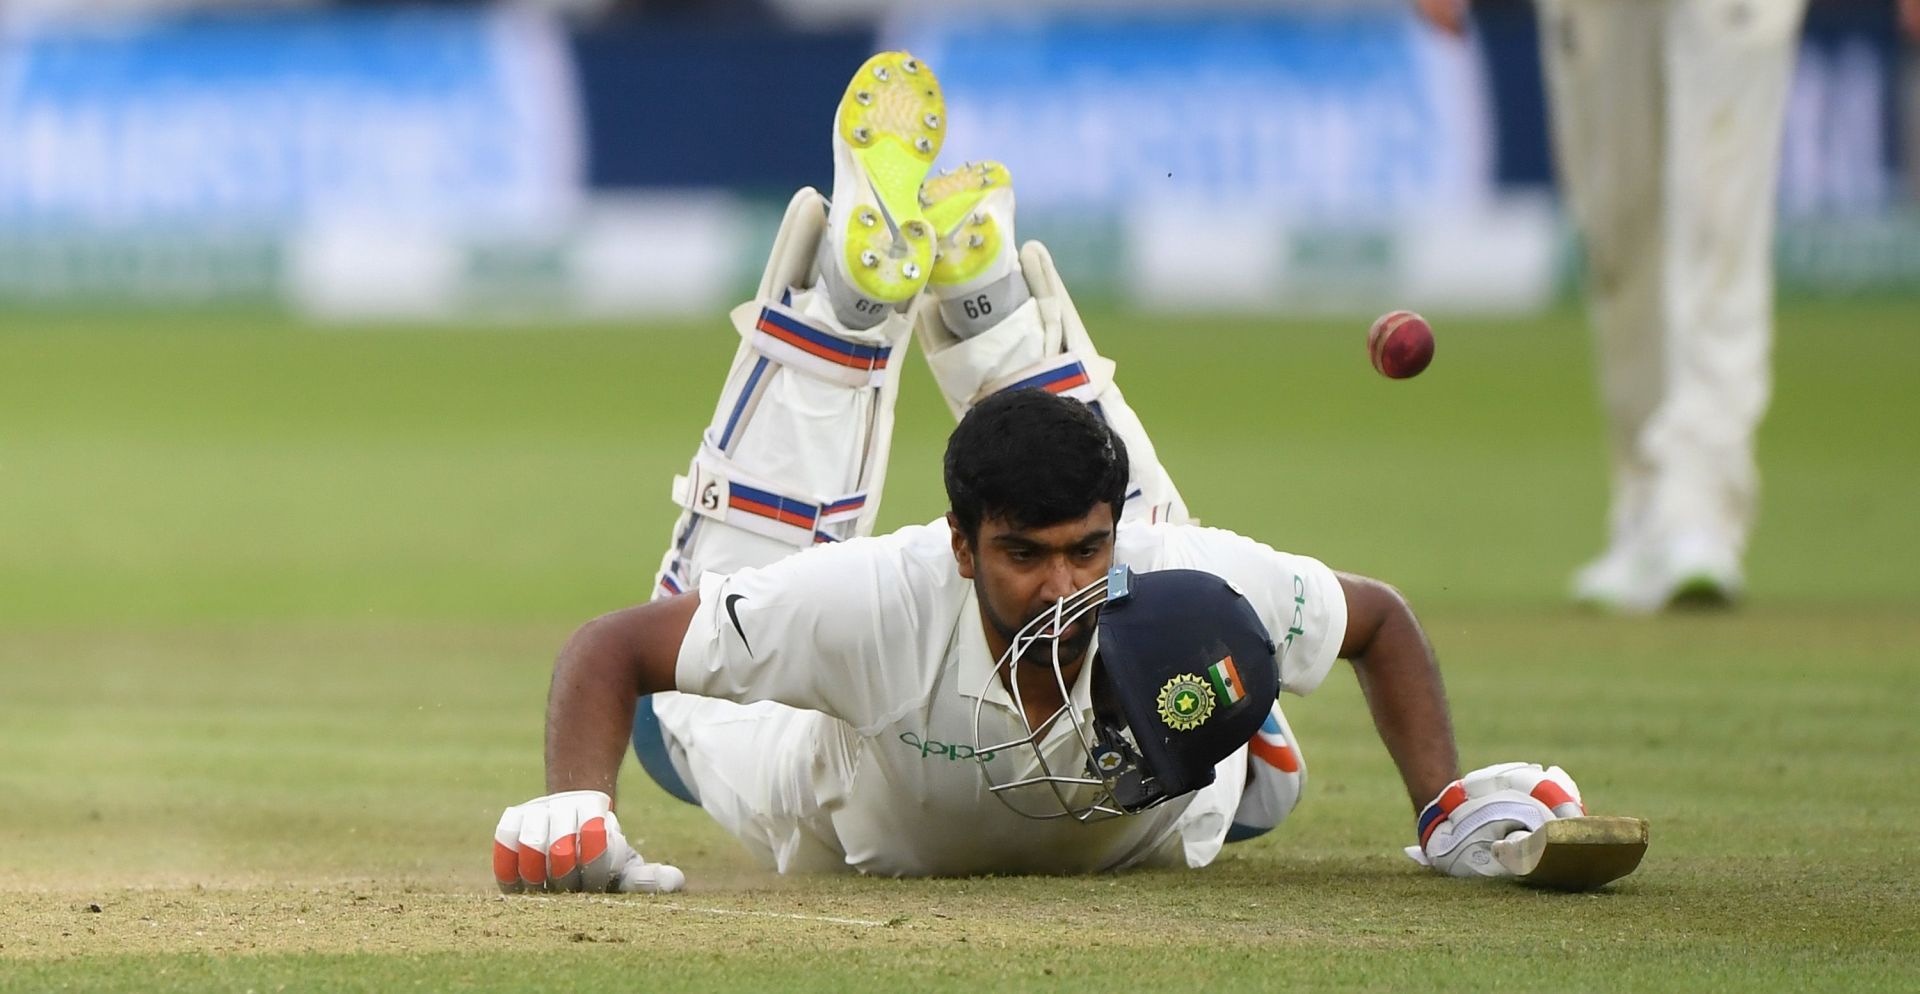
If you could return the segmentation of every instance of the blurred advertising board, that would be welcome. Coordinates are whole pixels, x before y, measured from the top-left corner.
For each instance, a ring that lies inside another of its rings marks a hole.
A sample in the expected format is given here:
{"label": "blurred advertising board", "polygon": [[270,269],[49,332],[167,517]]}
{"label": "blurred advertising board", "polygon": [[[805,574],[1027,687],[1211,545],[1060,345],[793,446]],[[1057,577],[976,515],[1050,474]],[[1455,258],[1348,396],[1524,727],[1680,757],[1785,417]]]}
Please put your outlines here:
{"label": "blurred advertising board", "polygon": [[10,225],[53,223],[127,226],[178,222],[278,226],[341,210],[458,224],[549,216],[575,203],[580,191],[581,141],[562,34],[552,22],[506,9],[454,8],[188,16],[142,21],[23,22],[0,30],[0,218]]}
{"label": "blurred advertising board", "polygon": [[952,126],[943,157],[958,160],[997,157],[1012,169],[1024,206],[1123,209],[1144,198],[1212,201],[1228,209],[1281,209],[1298,213],[1345,216],[1405,212],[1445,201],[1481,200],[1492,192],[1488,99],[1476,55],[1467,47],[1446,44],[1400,9],[1286,8],[1268,12],[1170,9],[1164,13],[1066,11],[1033,16],[907,17],[889,28],[885,40],[921,56],[940,73]]}
{"label": "blurred advertising board", "polygon": [[584,150],[564,31],[555,20],[504,7],[191,14],[131,19],[0,20],[0,295],[55,299],[98,294],[191,299],[280,292],[288,239],[316,226],[365,225],[456,231],[553,224],[581,203]]}
{"label": "blurred advertising board", "polygon": [[[997,158],[1010,165],[1028,231],[1046,237],[1094,217],[1108,219],[1119,237],[1081,280],[1107,283],[1141,304],[1182,308],[1354,308],[1379,300],[1501,308],[1534,306],[1553,290],[1556,244],[1552,211],[1503,201],[1495,184],[1492,102],[1478,49],[1424,29],[1404,5],[1383,6],[1015,12],[959,17],[905,13],[883,31],[885,44],[914,51],[937,69],[946,93],[951,127],[943,159]],[[1494,265],[1461,266],[1461,253],[1434,250],[1449,242],[1470,247]]]}
{"label": "blurred advertising board", "polygon": [[[1486,3],[1468,40],[1440,37],[1396,2],[1366,4],[1039,6],[896,4],[878,32],[798,33],[777,25],[568,24],[531,6],[366,7],[213,13],[111,20],[42,20],[0,7],[0,301],[280,299],[330,318],[717,314],[751,288],[786,196],[797,183],[831,184],[827,114],[864,51],[905,46],[938,71],[949,102],[942,164],[997,157],[1016,175],[1021,234],[1047,241],[1077,294],[1174,311],[1530,310],[1552,299],[1578,271],[1573,240],[1553,196],[1531,5]],[[1899,47],[1886,16],[1842,18],[1816,4],[1798,68],[1783,145],[1779,284],[1788,289],[1845,290],[1920,286],[1920,220],[1899,165],[1914,168],[1920,112],[1900,117]],[[1920,108],[1920,87],[1909,81],[1905,107]]]}

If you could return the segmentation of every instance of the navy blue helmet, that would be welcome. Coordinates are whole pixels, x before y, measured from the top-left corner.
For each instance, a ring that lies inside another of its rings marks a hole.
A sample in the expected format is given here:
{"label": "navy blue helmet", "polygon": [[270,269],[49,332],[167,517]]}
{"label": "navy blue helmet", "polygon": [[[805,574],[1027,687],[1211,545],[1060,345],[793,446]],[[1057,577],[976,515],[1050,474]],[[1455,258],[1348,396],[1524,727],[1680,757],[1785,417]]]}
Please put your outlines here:
{"label": "navy blue helmet", "polygon": [[[1248,742],[1260,727],[1279,693],[1276,647],[1250,603],[1225,579],[1203,571],[1180,569],[1138,573],[1117,565],[1104,579],[1079,590],[1022,628],[990,677],[1013,692],[1017,723],[1027,734],[1008,742],[984,741],[983,710],[976,710],[976,751],[1005,758],[981,767],[991,790],[1016,811],[1034,817],[1073,817],[1082,820],[1136,813],[1212,783],[1216,765]],[[1027,721],[1012,670],[1035,644],[1045,644],[1064,705],[1038,724]],[[1089,688],[1091,714],[1075,704],[1064,672],[1078,660],[1059,658],[1057,634],[1093,612],[1099,613]]]}

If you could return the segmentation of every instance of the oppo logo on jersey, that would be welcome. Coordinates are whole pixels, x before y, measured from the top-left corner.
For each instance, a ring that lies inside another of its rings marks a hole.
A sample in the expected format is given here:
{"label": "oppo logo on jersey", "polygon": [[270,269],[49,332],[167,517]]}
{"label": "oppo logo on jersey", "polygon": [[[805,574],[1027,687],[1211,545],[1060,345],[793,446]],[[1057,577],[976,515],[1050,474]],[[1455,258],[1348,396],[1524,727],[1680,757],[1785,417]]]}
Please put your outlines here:
{"label": "oppo logo on jersey", "polygon": [[900,733],[899,738],[902,742],[919,751],[923,759],[938,755],[949,761],[959,761],[976,760],[983,762],[991,761],[995,754],[991,751],[976,753],[973,747],[962,744],[948,744],[933,740],[923,740],[912,731]]}
{"label": "oppo logo on jersey", "polygon": [[1295,637],[1304,633],[1304,606],[1306,602],[1306,596],[1304,579],[1296,574],[1293,581],[1294,600],[1294,609],[1291,621],[1277,655],[1279,659],[1283,660]]}

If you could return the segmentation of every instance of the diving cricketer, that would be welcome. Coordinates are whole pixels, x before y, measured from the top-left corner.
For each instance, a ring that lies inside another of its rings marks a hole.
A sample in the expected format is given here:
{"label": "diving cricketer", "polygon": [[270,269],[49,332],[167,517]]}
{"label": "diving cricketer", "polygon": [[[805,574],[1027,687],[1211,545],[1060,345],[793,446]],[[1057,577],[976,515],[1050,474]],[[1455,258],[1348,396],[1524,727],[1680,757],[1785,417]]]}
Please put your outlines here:
{"label": "diving cricketer", "polygon": [[[1207,866],[1227,843],[1271,831],[1298,803],[1307,768],[1277,695],[1310,693],[1347,658],[1416,813],[1411,857],[1452,876],[1522,876],[1544,866],[1570,886],[1596,886],[1633,869],[1617,856],[1643,843],[1584,815],[1579,789],[1561,769],[1509,762],[1461,776],[1440,673],[1419,621],[1393,588],[1223,530],[1198,527],[1092,340],[1043,245],[1015,246],[1010,175],[993,162],[928,177],[947,122],[932,70],[904,53],[884,53],[860,67],[835,114],[833,200],[802,189],[786,213],[756,298],[732,312],[740,343],[712,418],[674,497],[681,507],[651,601],[585,623],[557,657],[547,710],[546,795],[506,809],[495,828],[492,868],[502,890],[672,892],[687,883],[677,867],[643,859],[626,841],[613,806],[617,770],[629,741],[649,774],[672,795],[699,806],[769,868],[783,873],[847,871],[896,876],[1099,872],[1146,866]],[[944,454],[948,513],[927,524],[870,535],[885,476],[901,352],[916,336],[958,421]],[[1589,824],[1584,836],[1540,835],[1560,820]]]}

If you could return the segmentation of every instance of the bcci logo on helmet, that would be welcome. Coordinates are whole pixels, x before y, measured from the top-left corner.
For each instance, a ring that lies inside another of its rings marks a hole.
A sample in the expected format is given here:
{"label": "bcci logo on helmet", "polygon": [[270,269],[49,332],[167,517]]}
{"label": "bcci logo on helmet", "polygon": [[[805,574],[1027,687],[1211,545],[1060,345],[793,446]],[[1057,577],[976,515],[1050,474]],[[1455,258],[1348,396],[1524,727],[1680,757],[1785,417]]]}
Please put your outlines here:
{"label": "bcci logo on helmet", "polygon": [[1177,731],[1188,731],[1198,727],[1210,717],[1215,706],[1211,688],[1198,675],[1182,674],[1171,678],[1159,691],[1156,703],[1158,715],[1167,726]]}

